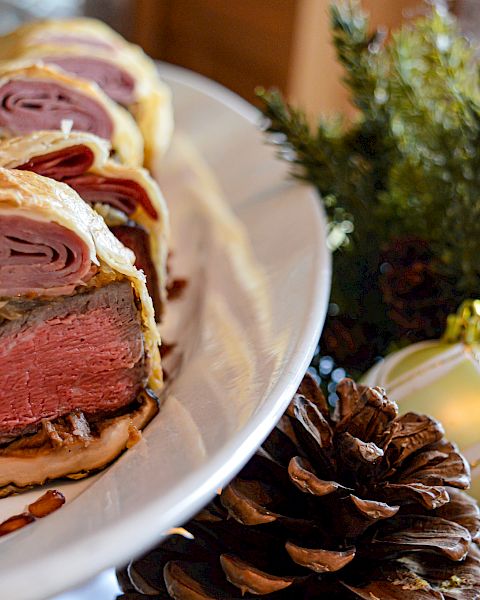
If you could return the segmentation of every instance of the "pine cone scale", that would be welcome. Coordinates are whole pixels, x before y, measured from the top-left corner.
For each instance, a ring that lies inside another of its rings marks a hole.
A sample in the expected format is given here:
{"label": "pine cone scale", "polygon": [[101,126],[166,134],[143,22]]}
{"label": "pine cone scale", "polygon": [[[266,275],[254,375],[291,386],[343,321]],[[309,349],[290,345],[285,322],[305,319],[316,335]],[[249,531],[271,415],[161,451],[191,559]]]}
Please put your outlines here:
{"label": "pine cone scale", "polygon": [[230,596],[220,592],[216,586],[209,589],[210,586],[199,583],[198,573],[201,575],[201,568],[193,571],[196,575],[192,576],[188,573],[192,568],[183,568],[189,566],[188,564],[180,561],[169,561],[164,568],[163,573],[167,594],[176,600],[229,600],[240,599],[240,595]]}
{"label": "pine cone scale", "polygon": [[402,560],[405,565],[409,565],[418,573],[440,589],[445,599],[466,600],[478,600],[480,584],[480,552],[477,546],[472,546],[468,555],[465,560],[460,563],[454,563],[437,555],[421,554],[409,555]]}
{"label": "pine cone scale", "polygon": [[220,557],[221,566],[228,581],[240,589],[242,596],[248,592],[257,595],[265,595],[277,592],[291,586],[295,581],[296,577],[282,577],[271,575],[256,568],[241,560],[234,556],[222,554]]}
{"label": "pine cone scale", "polygon": [[342,455],[343,461],[344,471],[350,471],[351,467],[355,466],[355,468],[365,466],[370,467],[378,461],[384,454],[382,449],[377,446],[374,442],[366,442],[352,435],[348,432],[338,434],[336,442]]}
{"label": "pine cone scale", "polygon": [[354,559],[356,552],[355,546],[344,551],[335,551],[320,549],[303,548],[288,541],[285,546],[288,553],[292,560],[297,564],[307,568],[316,573],[327,573],[339,571]]}
{"label": "pine cone scale", "polygon": [[364,586],[357,586],[343,582],[346,588],[355,594],[356,597],[365,600],[405,600],[406,597],[409,600],[445,600],[442,593],[433,589],[427,581],[421,578],[413,571],[409,571],[400,565],[379,573],[379,580],[371,582]]}
{"label": "pine cone scale", "polygon": [[396,468],[406,460],[410,456],[428,446],[441,440],[444,434],[443,428],[437,421],[424,415],[418,415],[411,413],[407,413],[396,420],[392,427],[392,432],[387,434],[388,444],[388,450],[386,453],[387,462],[391,467]]}
{"label": "pine cone scale", "polygon": [[333,417],[336,423],[335,428],[337,432],[342,432],[348,429],[349,434],[366,442],[379,442],[380,434],[384,432],[387,424],[397,417],[397,409],[395,404],[388,399],[380,388],[369,388],[356,386],[352,380],[344,379],[339,385],[337,389],[339,400]]}
{"label": "pine cone scale", "polygon": [[327,420],[315,404],[308,402],[304,396],[298,394],[294,396],[293,405],[293,414],[304,430],[310,434],[317,444],[321,447],[329,447],[331,443],[333,432]]}
{"label": "pine cone scale", "polygon": [[[243,494],[239,484],[247,485],[251,482],[237,480],[237,482],[228,486],[224,491],[221,496],[222,505],[226,508],[230,516],[234,518],[239,522],[245,525],[257,525],[274,522],[277,518],[277,515],[266,509],[249,496]],[[263,502],[268,501],[268,496],[263,492]],[[265,490],[261,489],[260,493]]]}
{"label": "pine cone scale", "polygon": [[436,516],[440,517],[449,521],[453,521],[464,527],[468,530],[473,541],[478,542],[480,537],[480,518],[478,506],[474,499],[459,491],[453,488],[449,488],[448,491],[450,498],[450,502],[435,511]]}
{"label": "pine cone scale", "polygon": [[462,489],[466,489],[469,485],[470,477],[470,468],[467,462],[462,455],[460,455],[456,446],[450,443],[438,443],[433,445],[431,450],[415,456],[405,464],[398,476],[398,482],[404,484],[420,482],[426,485],[446,485]]}
{"label": "pine cone scale", "polygon": [[336,482],[322,480],[312,473],[312,466],[304,459],[295,455],[291,460],[288,467],[288,473],[292,482],[300,491],[317,496],[325,496],[338,491],[340,489],[345,490],[349,489]]}
{"label": "pine cone scale", "polygon": [[372,500],[363,500],[351,494],[350,499],[353,505],[360,513],[364,517],[368,518],[373,523],[382,519],[388,519],[394,516],[399,510],[400,506],[391,506],[384,502],[380,502]]}
{"label": "pine cone scale", "polygon": [[428,509],[436,509],[449,502],[450,497],[446,489],[442,486],[429,486],[419,483],[414,483],[404,484],[386,483],[378,487],[378,494],[387,501],[395,501],[402,505],[407,505],[419,503],[424,507]]}
{"label": "pine cone scale", "polygon": [[[297,451],[297,446],[288,435],[281,430],[280,427],[276,427],[265,441],[263,447],[266,453],[280,466],[285,467],[288,465],[291,458]],[[281,419],[279,426],[285,420]]]}
{"label": "pine cone scale", "polygon": [[324,418],[328,420],[330,414],[330,410],[327,402],[321,390],[313,378],[304,378],[302,381],[294,398],[297,394],[309,399],[310,402],[316,406]]}
{"label": "pine cone scale", "polygon": [[413,550],[420,551],[425,551],[442,554],[454,561],[463,560],[468,552],[472,539],[468,530],[463,526],[455,522],[448,521],[440,517],[421,515],[407,515],[393,518],[385,530],[379,530],[371,542],[374,547],[380,545],[382,554],[396,555]]}

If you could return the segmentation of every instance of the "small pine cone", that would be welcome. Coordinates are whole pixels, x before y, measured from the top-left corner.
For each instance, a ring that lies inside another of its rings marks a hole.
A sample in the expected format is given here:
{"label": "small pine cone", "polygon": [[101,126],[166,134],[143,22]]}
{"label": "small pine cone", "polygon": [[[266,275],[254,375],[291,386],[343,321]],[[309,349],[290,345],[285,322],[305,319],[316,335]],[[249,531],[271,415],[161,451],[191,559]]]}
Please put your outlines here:
{"label": "small pine cone", "polygon": [[268,600],[358,599],[377,600],[478,599],[480,595],[480,555],[475,544],[480,532],[479,512],[475,501],[461,490],[469,486],[469,466],[453,444],[444,439],[441,425],[429,417],[412,413],[398,417],[396,404],[388,399],[380,388],[368,388],[345,379],[337,386],[338,403],[332,416],[317,383],[307,374],[282,420],[256,455],[220,495],[184,527],[195,539],[175,535],[145,557],[132,562],[120,576],[126,600],[140,599],[142,593],[158,598],[182,600],[231,600],[261,596]]}
{"label": "small pine cone", "polygon": [[446,277],[440,273],[436,258],[425,241],[415,238],[406,238],[393,241],[383,252],[380,267],[379,284],[384,302],[387,308],[389,317],[396,325],[398,338],[412,342],[440,336],[444,329],[448,315],[454,311],[461,300],[457,296],[453,283]]}
{"label": "small pine cone", "polygon": [[328,317],[323,330],[320,345],[323,354],[332,356],[336,363],[349,370],[363,372],[369,368],[386,344],[386,339],[379,335],[378,328],[362,320],[353,318],[348,315],[342,314],[341,315]]}

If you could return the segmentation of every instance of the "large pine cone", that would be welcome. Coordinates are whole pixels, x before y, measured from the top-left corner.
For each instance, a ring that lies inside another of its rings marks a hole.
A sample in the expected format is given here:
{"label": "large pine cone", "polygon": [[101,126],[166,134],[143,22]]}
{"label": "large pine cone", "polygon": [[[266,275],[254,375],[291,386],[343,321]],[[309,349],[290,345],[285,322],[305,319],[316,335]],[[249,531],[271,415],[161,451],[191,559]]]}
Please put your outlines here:
{"label": "large pine cone", "polygon": [[185,526],[195,540],[174,534],[162,546],[131,564],[119,577],[127,599],[143,598],[142,593],[158,598],[228,600],[261,596],[267,599],[361,598],[371,600],[398,600],[455,599],[472,600],[480,597],[480,555],[473,541],[479,537],[480,523],[475,501],[460,490],[469,486],[469,467],[454,445],[444,439],[442,427],[432,418],[411,413],[397,417],[397,407],[380,389],[360,386],[345,378],[337,387],[339,400],[333,417],[314,379],[306,376],[284,417],[252,460],[210,505]]}

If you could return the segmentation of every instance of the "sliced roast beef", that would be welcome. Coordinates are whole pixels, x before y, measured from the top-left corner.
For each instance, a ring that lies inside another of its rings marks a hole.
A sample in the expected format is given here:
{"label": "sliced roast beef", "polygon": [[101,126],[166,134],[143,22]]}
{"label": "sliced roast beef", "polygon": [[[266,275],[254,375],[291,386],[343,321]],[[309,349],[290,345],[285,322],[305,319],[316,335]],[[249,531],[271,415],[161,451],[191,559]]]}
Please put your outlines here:
{"label": "sliced roast beef", "polygon": [[85,173],[81,175],[73,177],[64,177],[62,180],[78,192],[84,200],[92,205],[96,203],[103,203],[108,204],[128,215],[132,214],[138,205],[142,206],[149,216],[154,219],[158,218],[157,212],[151,203],[147,193],[144,188],[135,181],[126,179],[107,177],[91,173]]}
{"label": "sliced roast beef", "polygon": [[68,177],[73,177],[84,173],[91,167],[94,162],[94,155],[92,150],[86,145],[80,144],[57,151],[38,156],[32,157],[28,162],[14,168],[31,171],[44,176],[49,177],[58,181],[62,181]]}
{"label": "sliced roast beef", "polygon": [[89,251],[85,242],[72,231],[54,222],[39,221],[24,216],[3,214],[0,217],[0,297],[7,297],[23,295],[45,295],[54,296],[73,292],[76,287],[87,282],[93,274]]}
{"label": "sliced roast beef", "polygon": [[132,76],[119,66],[113,63],[99,58],[87,56],[67,56],[63,57],[53,56],[51,57],[43,57],[43,61],[48,64],[53,64],[61,68],[65,71],[86,79],[92,80],[96,82],[110,98],[119,103],[126,106],[134,102],[135,98],[134,92],[135,88],[135,81]]}
{"label": "sliced roast beef", "polygon": [[78,410],[88,415],[109,414],[131,403],[146,385],[147,373],[141,320],[130,281],[120,281],[75,295],[38,303],[36,307],[17,319],[4,322],[0,327],[0,438],[3,441],[31,430],[43,420],[51,420]]}
{"label": "sliced roast beef", "polygon": [[0,86],[0,127],[5,128],[12,134],[21,134],[39,130],[54,129],[61,129],[62,121],[69,120],[73,121],[73,129],[92,133],[109,140],[113,137],[113,124],[105,109],[95,100],[77,91],[53,81],[29,79],[12,79]]}
{"label": "sliced roast beef", "polygon": [[136,257],[135,266],[139,269],[143,270],[147,280],[147,287],[153,302],[157,319],[161,317],[162,313],[162,304],[159,292],[159,288],[157,271],[151,257],[150,240],[147,231],[132,221],[124,225],[114,226],[110,228],[112,232],[122,243],[133,251]]}

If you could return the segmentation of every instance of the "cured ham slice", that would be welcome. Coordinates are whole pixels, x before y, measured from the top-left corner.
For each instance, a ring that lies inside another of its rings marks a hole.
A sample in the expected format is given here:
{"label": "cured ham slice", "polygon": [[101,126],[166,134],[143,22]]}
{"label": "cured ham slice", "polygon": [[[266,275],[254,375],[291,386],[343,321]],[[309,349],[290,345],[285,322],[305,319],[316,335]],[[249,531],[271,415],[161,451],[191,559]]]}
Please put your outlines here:
{"label": "cured ham slice", "polygon": [[145,189],[137,182],[133,180],[119,177],[107,177],[92,172],[88,172],[94,161],[94,156],[92,151],[88,146],[79,144],[66,147],[60,150],[32,157],[26,163],[16,166],[15,169],[27,170],[66,183],[80,194],[83,199],[93,205],[97,203],[105,203],[121,211],[130,216],[140,207],[154,220],[158,219],[159,215]]}
{"label": "cured ham slice", "polygon": [[59,69],[38,64],[27,66],[20,66],[14,62],[0,63],[0,137],[11,137],[41,130],[71,130],[91,133],[110,142],[114,153],[121,162],[130,165],[141,165],[143,161],[143,140],[132,116],[124,109],[116,104],[97,87],[85,80],[69,76]]}
{"label": "cured ham slice", "polygon": [[161,316],[163,303],[160,293],[157,270],[152,259],[152,251],[149,236],[145,229],[131,222],[124,225],[118,225],[111,228],[112,232],[125,246],[133,251],[136,257],[135,266],[144,272],[147,280],[147,287],[155,308],[156,316]]}
{"label": "cured ham slice", "polygon": [[16,166],[15,168],[34,172],[59,181],[81,175],[87,171],[93,165],[95,157],[93,151],[86,145],[79,144],[56,151],[32,157],[26,163]]}
{"label": "cured ham slice", "polygon": [[0,88],[0,126],[15,135],[22,133],[29,133],[36,130],[60,128],[62,122],[71,121],[73,129],[93,133],[103,138],[111,140],[113,132],[113,122],[104,107],[84,94],[52,81],[44,81],[36,79],[19,79],[6,81]]}
{"label": "cured ham slice", "polygon": [[113,100],[125,106],[132,104],[135,100],[135,81],[132,75],[116,64],[103,59],[87,56],[64,57],[58,56],[51,57],[47,56],[42,59],[45,63],[55,65],[63,69],[68,72],[83,78],[95,81],[104,92]]}
{"label": "cured ham slice", "polygon": [[134,117],[143,135],[145,147],[145,166],[152,169],[169,146],[173,130],[173,113],[170,89],[161,79],[156,65],[139,47],[128,42],[102,22],[84,18],[66,20],[47,20],[23,25],[16,30],[0,38],[0,56],[5,60],[39,62],[54,66],[71,75],[95,82],[109,98],[128,108]]}
{"label": "cured ham slice", "polygon": [[138,183],[132,180],[113,177],[108,177],[102,176],[92,173],[85,173],[80,175],[63,177],[62,180],[78,192],[81,197],[92,205],[96,203],[105,203],[130,216],[140,207],[154,220],[158,219],[158,215],[149,198],[144,188]]}
{"label": "cured ham slice", "polygon": [[85,284],[91,277],[93,273],[87,245],[76,235],[68,229],[55,223],[39,221],[19,215],[0,214],[0,296],[37,295],[55,296],[72,293],[76,287]]}
{"label": "cured ham slice", "polygon": [[65,183],[77,191],[83,200],[100,212],[111,229],[127,247],[133,250],[136,256],[136,266],[145,272],[148,288],[154,303],[155,310],[158,320],[162,313],[165,300],[167,243],[168,239],[168,216],[165,203],[155,182],[144,169],[122,167],[108,159],[108,149],[99,137],[75,132],[66,135],[55,132],[38,132],[34,134],[0,142],[0,166],[31,171]]}

